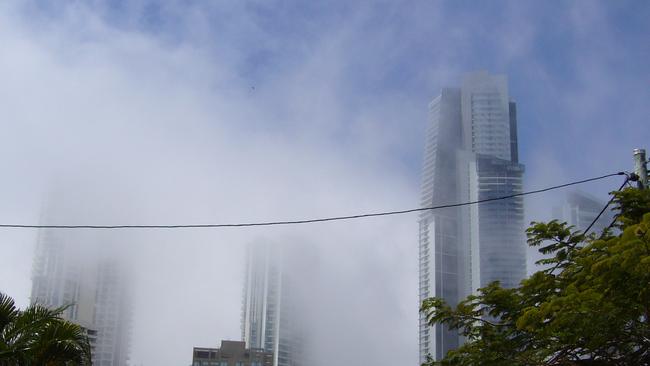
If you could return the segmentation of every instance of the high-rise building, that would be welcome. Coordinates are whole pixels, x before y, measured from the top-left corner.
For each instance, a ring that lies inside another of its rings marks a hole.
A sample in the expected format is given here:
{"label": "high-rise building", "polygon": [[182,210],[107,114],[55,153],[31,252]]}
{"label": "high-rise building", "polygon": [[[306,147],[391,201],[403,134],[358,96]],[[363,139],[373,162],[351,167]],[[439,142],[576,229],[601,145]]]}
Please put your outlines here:
{"label": "high-rise building", "polygon": [[611,210],[606,210],[597,221],[598,215],[606,203],[589,194],[579,191],[571,191],[567,193],[566,200],[564,205],[553,208],[553,218],[566,222],[570,225],[574,226],[575,230],[584,231],[590,224],[596,220],[589,233],[600,233],[604,229],[608,227],[613,220],[614,216]]}
{"label": "high-rise building", "polygon": [[69,305],[62,317],[84,327],[91,341],[92,359],[94,366],[125,366],[129,355],[131,315],[130,300],[126,278],[120,264],[109,257],[98,257],[97,248],[89,237],[68,232],[44,229],[40,231],[33,266],[31,302],[53,308]]}
{"label": "high-rise building", "polygon": [[200,348],[194,347],[193,354],[192,366],[273,366],[273,354],[260,348],[251,348],[247,349],[244,341],[221,341],[221,348]]}
{"label": "high-rise building", "polygon": [[[522,178],[525,167],[518,162],[516,103],[509,99],[506,76],[490,75],[484,71],[466,75],[460,88],[445,88],[429,105],[430,121],[426,135],[423,169],[421,205],[426,207],[493,198],[522,192]],[[494,280],[507,287],[516,286],[526,273],[526,247],[524,237],[523,199],[518,197],[475,205],[429,211],[422,213],[419,222],[419,297],[421,301],[429,297],[441,297],[454,306],[463,298]],[[464,341],[458,333],[438,324],[430,328],[421,314],[419,326],[419,341],[420,362],[425,362],[428,356],[439,360],[451,349],[457,348]]]}
{"label": "high-rise building", "polygon": [[300,326],[300,310],[297,299],[300,289],[295,284],[293,267],[285,247],[263,243],[257,243],[247,247],[245,281],[243,292],[241,322],[242,339],[250,348],[260,348],[273,353],[273,366],[298,366],[303,364],[303,348],[304,334]]}

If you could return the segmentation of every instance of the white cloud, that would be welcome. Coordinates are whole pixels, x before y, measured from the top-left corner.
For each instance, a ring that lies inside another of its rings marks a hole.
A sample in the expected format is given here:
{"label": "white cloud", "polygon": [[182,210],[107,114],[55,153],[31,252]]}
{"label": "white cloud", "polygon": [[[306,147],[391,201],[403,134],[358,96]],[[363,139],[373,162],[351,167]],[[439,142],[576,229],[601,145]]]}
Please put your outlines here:
{"label": "white cloud", "polygon": [[[194,45],[169,45],[145,33],[112,28],[86,6],[71,6],[62,18],[33,27],[6,5],[1,13],[4,56],[0,62],[4,108],[3,164],[12,180],[3,180],[4,221],[35,222],[43,205],[33,196],[55,195],[42,220],[48,223],[134,223],[227,222],[310,217],[405,207],[414,203],[414,187],[394,172],[403,168],[389,153],[395,137],[379,138],[382,114],[362,110],[362,117],[350,116],[342,107],[336,81],[342,77],[335,68],[341,49],[322,49],[329,59],[311,58],[275,85],[264,85],[251,92],[232,66]],[[94,237],[118,248],[136,267],[136,299],[133,359],[148,364],[187,364],[192,346],[217,346],[219,339],[238,339],[242,246],[261,235],[275,241],[301,240],[324,249],[322,283],[327,298],[312,299],[320,319],[331,319],[337,328],[324,328],[328,323],[314,320],[316,335],[352,331],[355,339],[328,340],[327,349],[351,352],[350,347],[377,355],[377,364],[391,364],[391,359],[416,360],[416,344],[406,341],[416,334],[415,271],[415,235],[410,218],[260,230],[95,233]],[[32,235],[5,235],[3,248],[23,267],[30,265]],[[28,270],[2,266],[2,272],[10,274],[0,286],[26,304]],[[400,349],[377,353],[374,342],[396,343]],[[351,117],[359,121],[351,133],[338,121],[349,121]],[[363,362],[355,353],[347,353],[348,364]],[[337,133],[349,140],[342,150],[337,142]],[[387,332],[382,339],[373,338],[378,328]]]}

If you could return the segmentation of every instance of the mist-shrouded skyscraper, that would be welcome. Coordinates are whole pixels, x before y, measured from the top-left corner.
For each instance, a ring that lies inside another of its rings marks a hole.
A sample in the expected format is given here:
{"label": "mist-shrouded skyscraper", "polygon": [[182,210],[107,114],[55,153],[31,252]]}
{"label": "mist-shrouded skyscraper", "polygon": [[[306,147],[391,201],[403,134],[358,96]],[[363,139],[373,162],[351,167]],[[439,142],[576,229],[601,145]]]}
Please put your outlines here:
{"label": "mist-shrouded skyscraper", "polygon": [[131,312],[129,288],[123,266],[114,258],[100,254],[99,245],[95,238],[87,233],[42,229],[39,233],[33,265],[31,301],[51,308],[70,305],[64,312],[63,317],[84,327],[91,341],[93,366],[123,366],[127,364],[130,350],[131,320]]}
{"label": "mist-shrouded skyscraper", "polygon": [[273,366],[300,366],[306,364],[304,351],[305,331],[301,326],[303,323],[300,298],[303,290],[297,283],[297,271],[301,261],[295,257],[295,251],[284,246],[267,243],[255,243],[248,246],[246,253],[245,281],[243,289],[241,323],[242,339],[249,348],[260,348],[273,353]]}
{"label": "mist-shrouded skyscraper", "polygon": [[610,225],[614,217],[610,205],[610,210],[606,210],[597,221],[596,219],[606,203],[585,192],[575,190],[568,192],[566,196],[566,200],[565,204],[561,206],[553,207],[553,218],[566,222],[577,230],[584,231],[593,222],[595,222],[589,233],[599,233]]}
{"label": "mist-shrouded skyscraper", "polygon": [[[516,104],[509,99],[506,76],[477,72],[465,76],[460,88],[445,88],[429,105],[430,122],[426,134],[423,169],[421,205],[425,207],[480,200],[521,193],[524,168],[518,161]],[[441,297],[452,305],[488,283],[498,280],[504,287],[515,287],[526,275],[526,247],[524,233],[523,199],[519,197],[480,204],[424,212],[419,218],[419,297],[421,301],[429,297]],[[458,347],[464,341],[457,332],[448,330],[445,326],[430,327],[421,314],[419,324],[419,344],[420,362],[425,362],[428,355],[440,360],[447,351]]]}

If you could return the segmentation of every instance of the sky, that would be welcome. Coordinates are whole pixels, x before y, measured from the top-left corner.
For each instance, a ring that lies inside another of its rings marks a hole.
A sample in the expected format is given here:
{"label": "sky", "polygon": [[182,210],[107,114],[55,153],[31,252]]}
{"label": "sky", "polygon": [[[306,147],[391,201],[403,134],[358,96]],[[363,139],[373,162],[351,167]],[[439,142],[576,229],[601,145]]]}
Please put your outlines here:
{"label": "sky", "polygon": [[[444,86],[458,86],[465,72],[481,70],[508,75],[510,97],[518,103],[520,161],[526,165],[526,190],[632,169],[632,148],[649,148],[650,84],[649,3],[642,1],[497,1],[491,2],[447,1],[296,2],[292,1],[81,1],[12,0],[0,3],[0,163],[2,167],[0,223],[113,223],[144,224],[231,222],[304,218],[417,207],[428,103]],[[330,351],[321,355],[322,363],[391,365],[417,363],[417,216],[407,216],[263,229],[153,231],[145,230],[89,235],[116,248],[134,265],[136,294],[132,360],[141,365],[189,364],[192,346],[217,346],[220,339],[238,339],[244,246],[253,241],[301,243],[318,251],[320,277],[315,282],[313,326]],[[0,290],[14,297],[21,307],[29,304],[31,264],[37,232],[4,228],[0,233]],[[549,219],[551,206],[562,201],[565,191],[527,197],[526,213],[528,220]],[[604,201],[620,183],[619,177],[580,187]],[[530,252],[529,273],[536,255]]]}

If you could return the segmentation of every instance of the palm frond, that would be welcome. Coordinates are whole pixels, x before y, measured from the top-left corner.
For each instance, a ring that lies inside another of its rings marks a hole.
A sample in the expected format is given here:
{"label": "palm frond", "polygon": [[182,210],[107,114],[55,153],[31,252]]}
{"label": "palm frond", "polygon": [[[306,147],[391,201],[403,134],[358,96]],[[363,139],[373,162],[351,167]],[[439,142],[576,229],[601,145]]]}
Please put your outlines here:
{"label": "palm frond", "polygon": [[0,366],[31,365],[91,365],[91,351],[88,338],[83,328],[78,325],[63,319],[61,313],[71,305],[68,305],[53,309],[37,304],[31,305],[22,312],[15,307],[14,300],[0,292],[0,354]]}
{"label": "palm frond", "polygon": [[0,339],[2,339],[3,330],[4,330],[6,326],[12,322],[18,314],[18,310],[13,299],[4,293],[0,292]]}
{"label": "palm frond", "polygon": [[84,364],[90,361],[91,357],[90,345],[87,337],[82,327],[76,324],[63,320],[49,324],[32,346],[32,350],[35,364],[57,364],[69,361],[79,364]]}

